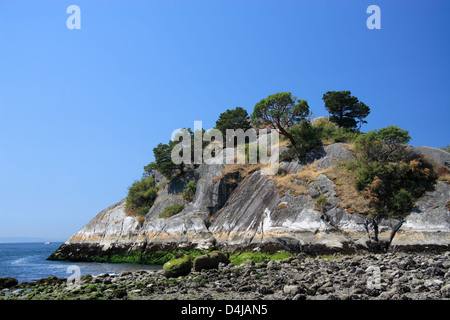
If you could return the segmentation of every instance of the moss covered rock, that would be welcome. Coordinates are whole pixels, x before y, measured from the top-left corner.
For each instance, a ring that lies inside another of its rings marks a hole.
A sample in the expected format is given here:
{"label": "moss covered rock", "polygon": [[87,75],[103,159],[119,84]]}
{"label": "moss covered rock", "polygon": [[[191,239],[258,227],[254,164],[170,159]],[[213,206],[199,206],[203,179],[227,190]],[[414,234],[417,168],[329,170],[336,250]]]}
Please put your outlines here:
{"label": "moss covered rock", "polygon": [[204,269],[217,269],[219,265],[219,263],[223,263],[228,264],[231,262],[229,260],[223,253],[219,252],[213,252],[196,258],[194,261],[193,266],[195,271],[200,271]]}
{"label": "moss covered rock", "polygon": [[184,276],[190,273],[191,269],[191,260],[189,256],[184,254],[179,255],[175,256],[175,258],[167,262],[163,265],[163,274],[168,278],[175,277]]}
{"label": "moss covered rock", "polygon": [[10,288],[17,285],[18,283],[18,281],[14,278],[7,277],[3,277],[1,278],[0,279],[0,288]]}

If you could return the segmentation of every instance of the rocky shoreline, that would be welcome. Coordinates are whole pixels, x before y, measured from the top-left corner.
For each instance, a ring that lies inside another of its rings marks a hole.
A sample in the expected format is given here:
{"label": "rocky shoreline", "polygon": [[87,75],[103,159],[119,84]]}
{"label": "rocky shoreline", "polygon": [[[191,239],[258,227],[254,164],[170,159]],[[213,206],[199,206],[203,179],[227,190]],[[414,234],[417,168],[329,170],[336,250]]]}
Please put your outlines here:
{"label": "rocky shoreline", "polygon": [[220,263],[218,269],[196,271],[192,270],[188,275],[176,278],[165,278],[162,270],[127,272],[119,274],[104,274],[96,276],[82,276],[79,287],[68,288],[67,280],[53,277],[30,283],[22,283],[7,289],[0,290],[0,300],[187,300],[358,300],[450,300],[450,251],[441,253],[391,253],[323,256],[311,257],[303,253],[280,261],[267,260],[257,263],[249,260],[239,265]]}

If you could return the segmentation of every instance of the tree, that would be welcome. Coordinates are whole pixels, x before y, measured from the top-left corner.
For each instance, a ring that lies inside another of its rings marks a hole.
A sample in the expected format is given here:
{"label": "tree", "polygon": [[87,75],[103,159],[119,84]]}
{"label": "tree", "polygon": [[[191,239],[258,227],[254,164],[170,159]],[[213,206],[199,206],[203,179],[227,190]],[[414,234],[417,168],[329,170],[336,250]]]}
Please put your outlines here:
{"label": "tree", "polygon": [[219,118],[216,122],[215,128],[221,131],[224,137],[226,133],[226,129],[235,129],[233,130],[241,129],[245,131],[252,127],[249,122],[249,117],[247,111],[241,107],[237,107],[234,109],[228,109],[224,112],[219,115]]}
{"label": "tree", "polygon": [[295,97],[289,92],[278,92],[280,93],[273,94],[262,100],[255,105],[253,113],[251,116],[252,121],[256,124],[263,124],[272,129],[276,129],[281,134],[287,137],[293,146],[296,144],[295,140],[288,131],[288,127],[297,122],[304,121],[310,114],[309,107],[306,100],[300,100]]}
{"label": "tree", "polygon": [[[183,162],[177,164],[172,161],[172,151],[180,142],[171,140],[166,144],[160,143],[153,150],[155,161],[145,166],[144,167],[144,177],[152,176],[154,170],[158,171],[170,180],[180,174],[193,168],[193,165],[190,166]],[[190,136],[190,141],[183,142],[189,145],[193,145],[194,133],[188,128]],[[191,147],[191,153],[189,157],[192,162],[194,149]],[[175,136],[175,140],[181,136]]]}
{"label": "tree", "polygon": [[407,144],[411,138],[408,131],[400,128],[397,126],[389,126],[381,129],[369,131],[368,133],[360,135],[355,142],[355,150],[361,154],[366,161],[374,161],[385,162],[405,160],[407,156],[406,150]]}
{"label": "tree", "polygon": [[351,96],[351,91],[328,91],[323,96],[323,100],[325,103],[325,107],[330,114],[330,120],[341,127],[352,129],[356,128],[359,121],[359,129],[363,123],[368,123],[364,120],[370,113],[370,108],[364,103],[359,101],[357,97]]}
{"label": "tree", "polygon": [[154,170],[158,171],[170,180],[171,179],[183,171],[184,163],[178,164],[173,163],[171,158],[171,154],[172,150],[176,144],[176,142],[170,140],[168,144],[159,143],[153,150],[155,161],[151,163],[144,167],[145,176],[151,176]]}
{"label": "tree", "polygon": [[190,181],[184,188],[182,193],[182,197],[186,200],[190,202],[192,202],[194,199],[196,191],[196,182],[192,181]]}
{"label": "tree", "polygon": [[140,215],[145,216],[153,204],[157,196],[158,188],[153,177],[147,177],[139,181],[135,181],[129,188],[129,191],[126,200],[126,208],[134,210]]}
{"label": "tree", "polygon": [[355,117],[358,121],[359,125],[357,130],[360,131],[362,124],[364,124],[368,122],[364,120],[370,113],[370,109],[367,105],[362,102],[359,102],[355,107]]}

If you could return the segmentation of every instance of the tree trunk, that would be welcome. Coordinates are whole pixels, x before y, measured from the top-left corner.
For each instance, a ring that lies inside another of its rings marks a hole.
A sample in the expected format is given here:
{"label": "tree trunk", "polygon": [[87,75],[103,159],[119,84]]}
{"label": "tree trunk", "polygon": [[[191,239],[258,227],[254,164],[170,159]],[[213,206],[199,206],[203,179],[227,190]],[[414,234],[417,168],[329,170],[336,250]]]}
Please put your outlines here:
{"label": "tree trunk", "polygon": [[296,145],[296,144],[295,140],[293,138],[283,127],[279,126],[278,128],[279,128],[280,133],[287,137],[291,143],[293,147],[294,146]]}

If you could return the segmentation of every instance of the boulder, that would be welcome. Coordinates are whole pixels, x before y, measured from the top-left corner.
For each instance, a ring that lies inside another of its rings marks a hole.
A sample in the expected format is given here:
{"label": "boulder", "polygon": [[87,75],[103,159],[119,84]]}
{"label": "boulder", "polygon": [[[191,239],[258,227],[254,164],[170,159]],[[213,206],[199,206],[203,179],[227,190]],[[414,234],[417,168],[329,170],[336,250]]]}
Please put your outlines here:
{"label": "boulder", "polygon": [[193,266],[195,271],[200,271],[204,269],[218,269],[219,265],[219,263],[229,264],[230,262],[229,260],[223,253],[219,252],[213,252],[215,253],[211,253],[195,258]]}
{"label": "boulder", "polygon": [[300,294],[305,292],[305,291],[301,286],[297,285],[286,285],[283,287],[283,291],[285,295],[289,295],[294,296],[297,294]]}
{"label": "boulder", "polygon": [[173,259],[165,263],[163,267],[163,273],[165,277],[169,278],[174,277],[185,276],[189,274],[191,270],[191,260],[189,256],[184,254],[180,255],[178,255]]}
{"label": "boulder", "polygon": [[4,277],[0,278],[0,288],[10,288],[16,286],[18,283],[17,279],[8,277]]}

